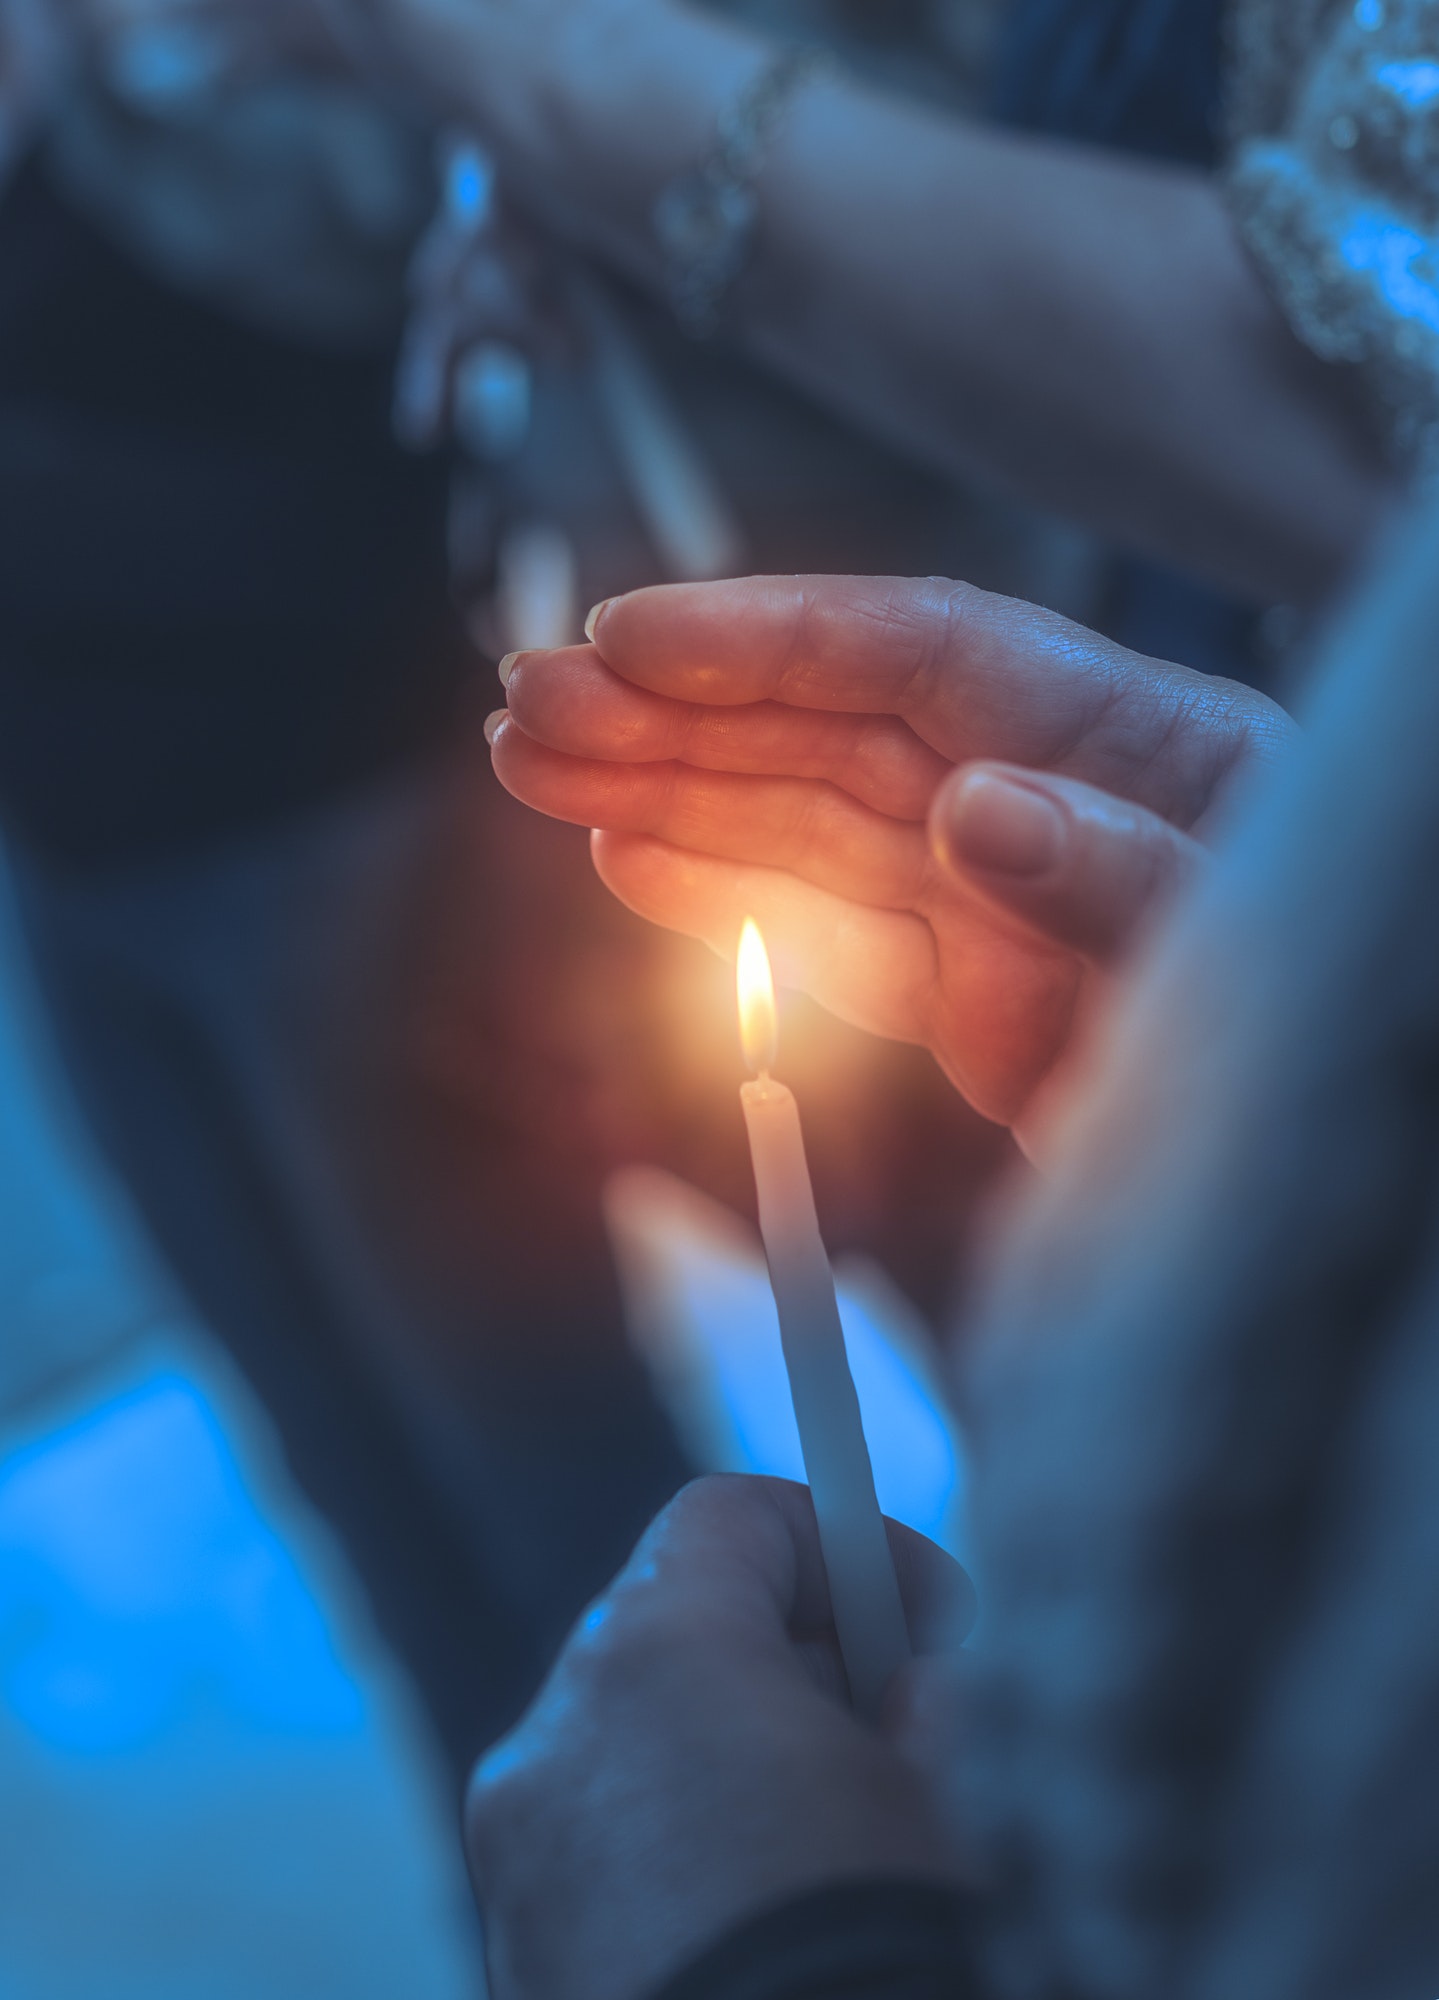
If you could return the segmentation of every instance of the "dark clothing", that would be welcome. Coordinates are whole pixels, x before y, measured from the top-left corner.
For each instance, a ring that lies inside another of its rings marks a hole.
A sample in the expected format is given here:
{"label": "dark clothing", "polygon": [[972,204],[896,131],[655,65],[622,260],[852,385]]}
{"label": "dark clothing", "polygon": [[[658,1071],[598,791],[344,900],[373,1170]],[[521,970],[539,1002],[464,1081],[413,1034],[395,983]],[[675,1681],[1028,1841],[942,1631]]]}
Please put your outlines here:
{"label": "dark clothing", "polygon": [[[1222,18],[1216,0],[1018,0],[1005,14],[992,85],[991,107],[998,120],[1019,129],[1196,167],[1212,167],[1217,161],[1222,79]],[[1253,610],[1160,564],[1125,556],[1115,562],[1101,622],[1107,633],[1135,650],[1209,672],[1256,680]]]}
{"label": "dark clothing", "polygon": [[1006,15],[993,85],[994,115],[1014,127],[1205,167],[1215,162],[1221,77],[1221,20],[1215,0],[1020,0]]}
{"label": "dark clothing", "polygon": [[839,1884],[796,1898],[741,1925],[664,1986],[654,2000],[970,2000],[978,1991],[971,1978],[970,1900],[959,1891],[933,1883],[895,1880]]}
{"label": "dark clothing", "polygon": [[[274,1415],[296,1480],[345,1539],[385,1633],[411,1670],[459,1783],[477,1752],[516,1714],[578,1606],[601,1585],[687,1470],[624,1342],[616,1301],[595,1294],[589,1371],[551,1384],[496,1365],[443,1441],[422,1385],[387,1359],[418,1344],[422,1312],[344,1290],[361,1252],[343,1233],[344,1196],[332,1185],[340,1112],[321,1097],[325,1053],[359,1044],[353,1067],[368,1080],[397,1063],[393,963],[423,885],[424,810],[403,782],[412,760],[420,799],[476,661],[450,603],[446,527],[449,466],[399,450],[389,434],[393,356],[313,350],[249,328],[157,281],[55,195],[34,161],[0,201],[0,794],[30,946],[88,1119],[185,1288]],[[501,1312],[481,1295],[470,1302],[473,1345],[482,1358]]]}
{"label": "dark clothing", "polygon": [[40,847],[78,860],[177,849],[269,819],[385,771],[438,736],[468,658],[449,600],[445,527],[447,471],[442,460],[403,453],[389,436],[392,354],[349,356],[289,343],[243,326],[155,281],[55,196],[33,162],[0,202],[0,812]]}

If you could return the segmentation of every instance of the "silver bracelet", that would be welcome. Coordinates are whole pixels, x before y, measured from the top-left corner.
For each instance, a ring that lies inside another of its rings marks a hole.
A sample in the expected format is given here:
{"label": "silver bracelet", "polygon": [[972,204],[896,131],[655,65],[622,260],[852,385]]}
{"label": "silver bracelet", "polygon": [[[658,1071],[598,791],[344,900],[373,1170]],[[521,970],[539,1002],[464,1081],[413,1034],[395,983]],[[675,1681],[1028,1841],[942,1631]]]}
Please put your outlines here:
{"label": "silver bracelet", "polygon": [[724,298],[751,258],[759,220],[758,180],[781,115],[800,84],[833,65],[827,50],[792,46],[775,56],[720,117],[713,148],[699,166],[666,185],[653,205],[652,224],[666,263],[670,302],[681,327],[695,338],[711,338],[719,329]]}

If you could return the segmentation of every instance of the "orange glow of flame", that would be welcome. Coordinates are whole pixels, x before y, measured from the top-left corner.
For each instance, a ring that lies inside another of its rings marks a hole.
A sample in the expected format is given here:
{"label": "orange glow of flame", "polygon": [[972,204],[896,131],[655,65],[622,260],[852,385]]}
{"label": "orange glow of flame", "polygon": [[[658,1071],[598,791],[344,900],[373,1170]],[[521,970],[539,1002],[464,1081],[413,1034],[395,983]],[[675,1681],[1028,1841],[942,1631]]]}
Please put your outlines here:
{"label": "orange glow of flame", "polygon": [[741,1042],[748,1066],[759,1075],[767,1075],[776,1058],[778,1029],[776,1003],[769,959],[761,933],[753,918],[746,918],[739,941],[737,963],[737,985]]}

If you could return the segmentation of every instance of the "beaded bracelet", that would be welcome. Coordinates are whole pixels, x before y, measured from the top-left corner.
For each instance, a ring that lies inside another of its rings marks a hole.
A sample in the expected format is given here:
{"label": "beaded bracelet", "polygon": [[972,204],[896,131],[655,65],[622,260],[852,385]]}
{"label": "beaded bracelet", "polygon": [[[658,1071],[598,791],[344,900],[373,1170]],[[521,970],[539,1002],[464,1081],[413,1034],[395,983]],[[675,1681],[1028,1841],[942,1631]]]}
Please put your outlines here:
{"label": "beaded bracelet", "polygon": [[694,338],[711,338],[720,328],[724,299],[752,256],[759,218],[758,181],[780,118],[799,85],[833,64],[826,50],[793,46],[777,54],[719,118],[714,145],[701,164],[668,184],[657,198],[651,215],[655,233],[666,260],[670,301],[679,325]]}

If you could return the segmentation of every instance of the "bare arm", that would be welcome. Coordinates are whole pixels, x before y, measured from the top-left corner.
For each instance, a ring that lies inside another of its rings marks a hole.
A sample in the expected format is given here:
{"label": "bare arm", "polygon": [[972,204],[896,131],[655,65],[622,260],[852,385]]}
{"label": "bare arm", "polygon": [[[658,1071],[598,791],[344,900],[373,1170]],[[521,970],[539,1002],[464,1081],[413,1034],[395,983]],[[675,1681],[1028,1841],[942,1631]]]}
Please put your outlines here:
{"label": "bare arm", "polygon": [[[737,334],[757,357],[923,459],[994,480],[1144,550],[1261,597],[1314,601],[1349,564],[1383,510],[1391,486],[1338,372],[1318,363],[1290,332],[1260,283],[1214,185],[1202,175],[997,131],[830,77],[807,83],[787,112],[765,170],[762,243],[733,300]],[[663,280],[648,221],[656,191],[702,156],[719,114],[763,64],[764,45],[729,24],[653,0],[383,0],[437,87],[495,143],[516,188],[577,240],[655,287]]]}

